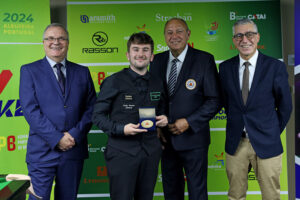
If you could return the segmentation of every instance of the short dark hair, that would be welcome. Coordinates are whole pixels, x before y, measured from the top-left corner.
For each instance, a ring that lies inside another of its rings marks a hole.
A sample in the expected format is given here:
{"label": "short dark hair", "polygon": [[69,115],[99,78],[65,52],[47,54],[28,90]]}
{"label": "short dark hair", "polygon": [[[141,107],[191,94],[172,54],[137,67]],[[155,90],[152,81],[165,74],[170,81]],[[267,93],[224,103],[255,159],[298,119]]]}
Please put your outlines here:
{"label": "short dark hair", "polygon": [[151,48],[151,53],[153,53],[154,47],[154,43],[151,37],[151,36],[146,33],[142,32],[138,33],[133,33],[130,37],[127,43],[127,51],[130,52],[130,48],[131,44],[150,44]]}
{"label": "short dark hair", "polygon": [[164,28],[164,32],[165,34],[166,25],[167,27],[168,23],[174,20],[181,21],[186,27],[186,31],[190,31],[189,30],[188,26],[185,20],[181,18],[173,17],[174,18],[170,18],[165,24]]}
{"label": "short dark hair", "polygon": [[43,41],[45,38],[45,34],[48,29],[52,27],[58,27],[62,28],[65,32],[67,36],[67,40],[69,40],[69,34],[67,30],[64,25],[63,25],[59,23],[53,23],[49,25],[45,28],[43,35]]}

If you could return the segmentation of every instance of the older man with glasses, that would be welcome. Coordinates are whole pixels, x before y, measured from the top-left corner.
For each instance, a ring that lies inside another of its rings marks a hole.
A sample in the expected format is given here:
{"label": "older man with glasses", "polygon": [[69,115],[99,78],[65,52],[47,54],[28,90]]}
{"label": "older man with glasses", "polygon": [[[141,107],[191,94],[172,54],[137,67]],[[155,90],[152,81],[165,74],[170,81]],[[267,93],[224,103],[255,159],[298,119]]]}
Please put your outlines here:
{"label": "older man with glasses", "polygon": [[[26,160],[29,174],[36,194],[45,200],[49,200],[54,181],[55,179],[55,199],[60,200],[73,200],[77,199],[77,193],[79,185],[84,161],[88,156],[88,151],[87,136],[92,124],[91,119],[93,107],[96,98],[94,86],[88,68],[71,62],[66,59],[69,42],[69,38],[67,30],[60,24],[51,24],[44,30],[43,41],[46,56],[42,59],[21,67],[20,82],[20,101],[24,115],[30,127],[27,148]],[[31,194],[29,199],[35,199]]]}
{"label": "older man with glasses", "polygon": [[227,115],[226,138],[226,169],[230,187],[228,193],[229,200],[245,200],[248,187],[248,167],[251,162],[253,168],[261,190],[263,200],[280,200],[280,181],[279,179],[281,171],[283,147],[281,142],[280,135],[284,129],[289,119],[292,109],[291,97],[288,82],[288,76],[285,65],[283,62],[265,55],[257,50],[257,45],[260,39],[257,27],[255,23],[248,19],[243,19],[236,22],[233,27],[233,42],[240,54],[220,64],[219,71],[221,80],[223,103]]}

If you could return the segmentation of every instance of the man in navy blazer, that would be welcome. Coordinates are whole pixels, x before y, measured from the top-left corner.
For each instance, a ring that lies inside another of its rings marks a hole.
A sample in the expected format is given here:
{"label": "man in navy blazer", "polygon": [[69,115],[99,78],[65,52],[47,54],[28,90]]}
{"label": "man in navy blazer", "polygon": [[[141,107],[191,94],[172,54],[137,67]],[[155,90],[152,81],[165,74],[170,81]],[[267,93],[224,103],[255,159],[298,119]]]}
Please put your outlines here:
{"label": "man in navy blazer", "polygon": [[265,55],[257,50],[257,45],[260,39],[257,27],[255,23],[248,19],[243,19],[236,22],[233,27],[233,42],[240,54],[220,64],[219,70],[223,94],[224,106],[227,115],[226,138],[225,151],[226,149],[226,169],[230,187],[228,193],[229,200],[245,200],[248,186],[247,180],[248,168],[249,164],[251,164],[255,172],[262,194],[262,200],[280,200],[280,181],[279,179],[281,171],[283,149],[280,136],[288,121],[292,110],[292,104],[288,81],[288,76],[285,65],[283,62]]}
{"label": "man in navy blazer", "polygon": [[[26,161],[30,177],[36,194],[46,200],[50,199],[50,195],[53,184],[55,178],[55,199],[62,200],[68,200],[77,199],[77,193],[80,181],[83,166],[83,162],[88,156],[87,135],[92,125],[91,120],[93,107],[96,97],[92,80],[88,68],[68,61],[66,58],[69,42],[68,32],[61,24],[51,24],[44,30],[43,41],[46,57],[35,62],[22,66],[20,77],[20,87],[19,91],[21,104],[24,115],[30,127],[27,149]],[[35,199],[32,195],[28,199]]]}
{"label": "man in navy blazer", "polygon": [[166,22],[164,30],[165,40],[170,50],[156,55],[150,66],[150,72],[163,80],[166,93],[168,93],[168,103],[167,110],[169,122],[168,130],[164,130],[164,134],[166,141],[162,156],[162,171],[163,185],[165,200],[184,200],[184,194],[185,180],[184,171],[186,176],[189,195],[190,200],[208,200],[207,187],[207,179],[208,149],[210,142],[210,132],[209,121],[220,110],[220,97],[219,80],[214,58],[211,54],[193,48],[188,46],[187,42],[190,36],[190,31],[186,23],[183,19],[173,18]]}

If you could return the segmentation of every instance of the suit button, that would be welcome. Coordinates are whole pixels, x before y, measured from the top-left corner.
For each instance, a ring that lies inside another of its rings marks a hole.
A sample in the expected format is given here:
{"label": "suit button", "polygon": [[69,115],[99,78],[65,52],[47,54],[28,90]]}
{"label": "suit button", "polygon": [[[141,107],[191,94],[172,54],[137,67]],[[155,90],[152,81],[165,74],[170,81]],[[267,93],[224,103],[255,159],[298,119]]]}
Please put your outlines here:
{"label": "suit button", "polygon": [[64,104],[64,108],[67,108],[66,104],[65,106]]}

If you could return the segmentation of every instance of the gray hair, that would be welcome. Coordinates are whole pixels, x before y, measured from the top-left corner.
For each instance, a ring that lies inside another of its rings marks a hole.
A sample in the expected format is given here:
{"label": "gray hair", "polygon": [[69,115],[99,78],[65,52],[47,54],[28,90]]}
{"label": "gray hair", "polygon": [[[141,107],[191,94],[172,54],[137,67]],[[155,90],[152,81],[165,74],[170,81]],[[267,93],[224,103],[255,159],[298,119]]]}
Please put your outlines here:
{"label": "gray hair", "polygon": [[43,41],[45,38],[45,34],[48,29],[52,27],[59,27],[63,29],[67,36],[67,40],[69,40],[69,34],[67,30],[64,25],[63,25],[59,23],[52,23],[46,27],[43,34]]}
{"label": "gray hair", "polygon": [[233,32],[233,36],[235,32],[235,27],[240,25],[251,24],[254,26],[255,32],[258,32],[258,30],[257,26],[252,20],[247,18],[242,18],[244,19],[241,19],[235,22],[232,28]]}

